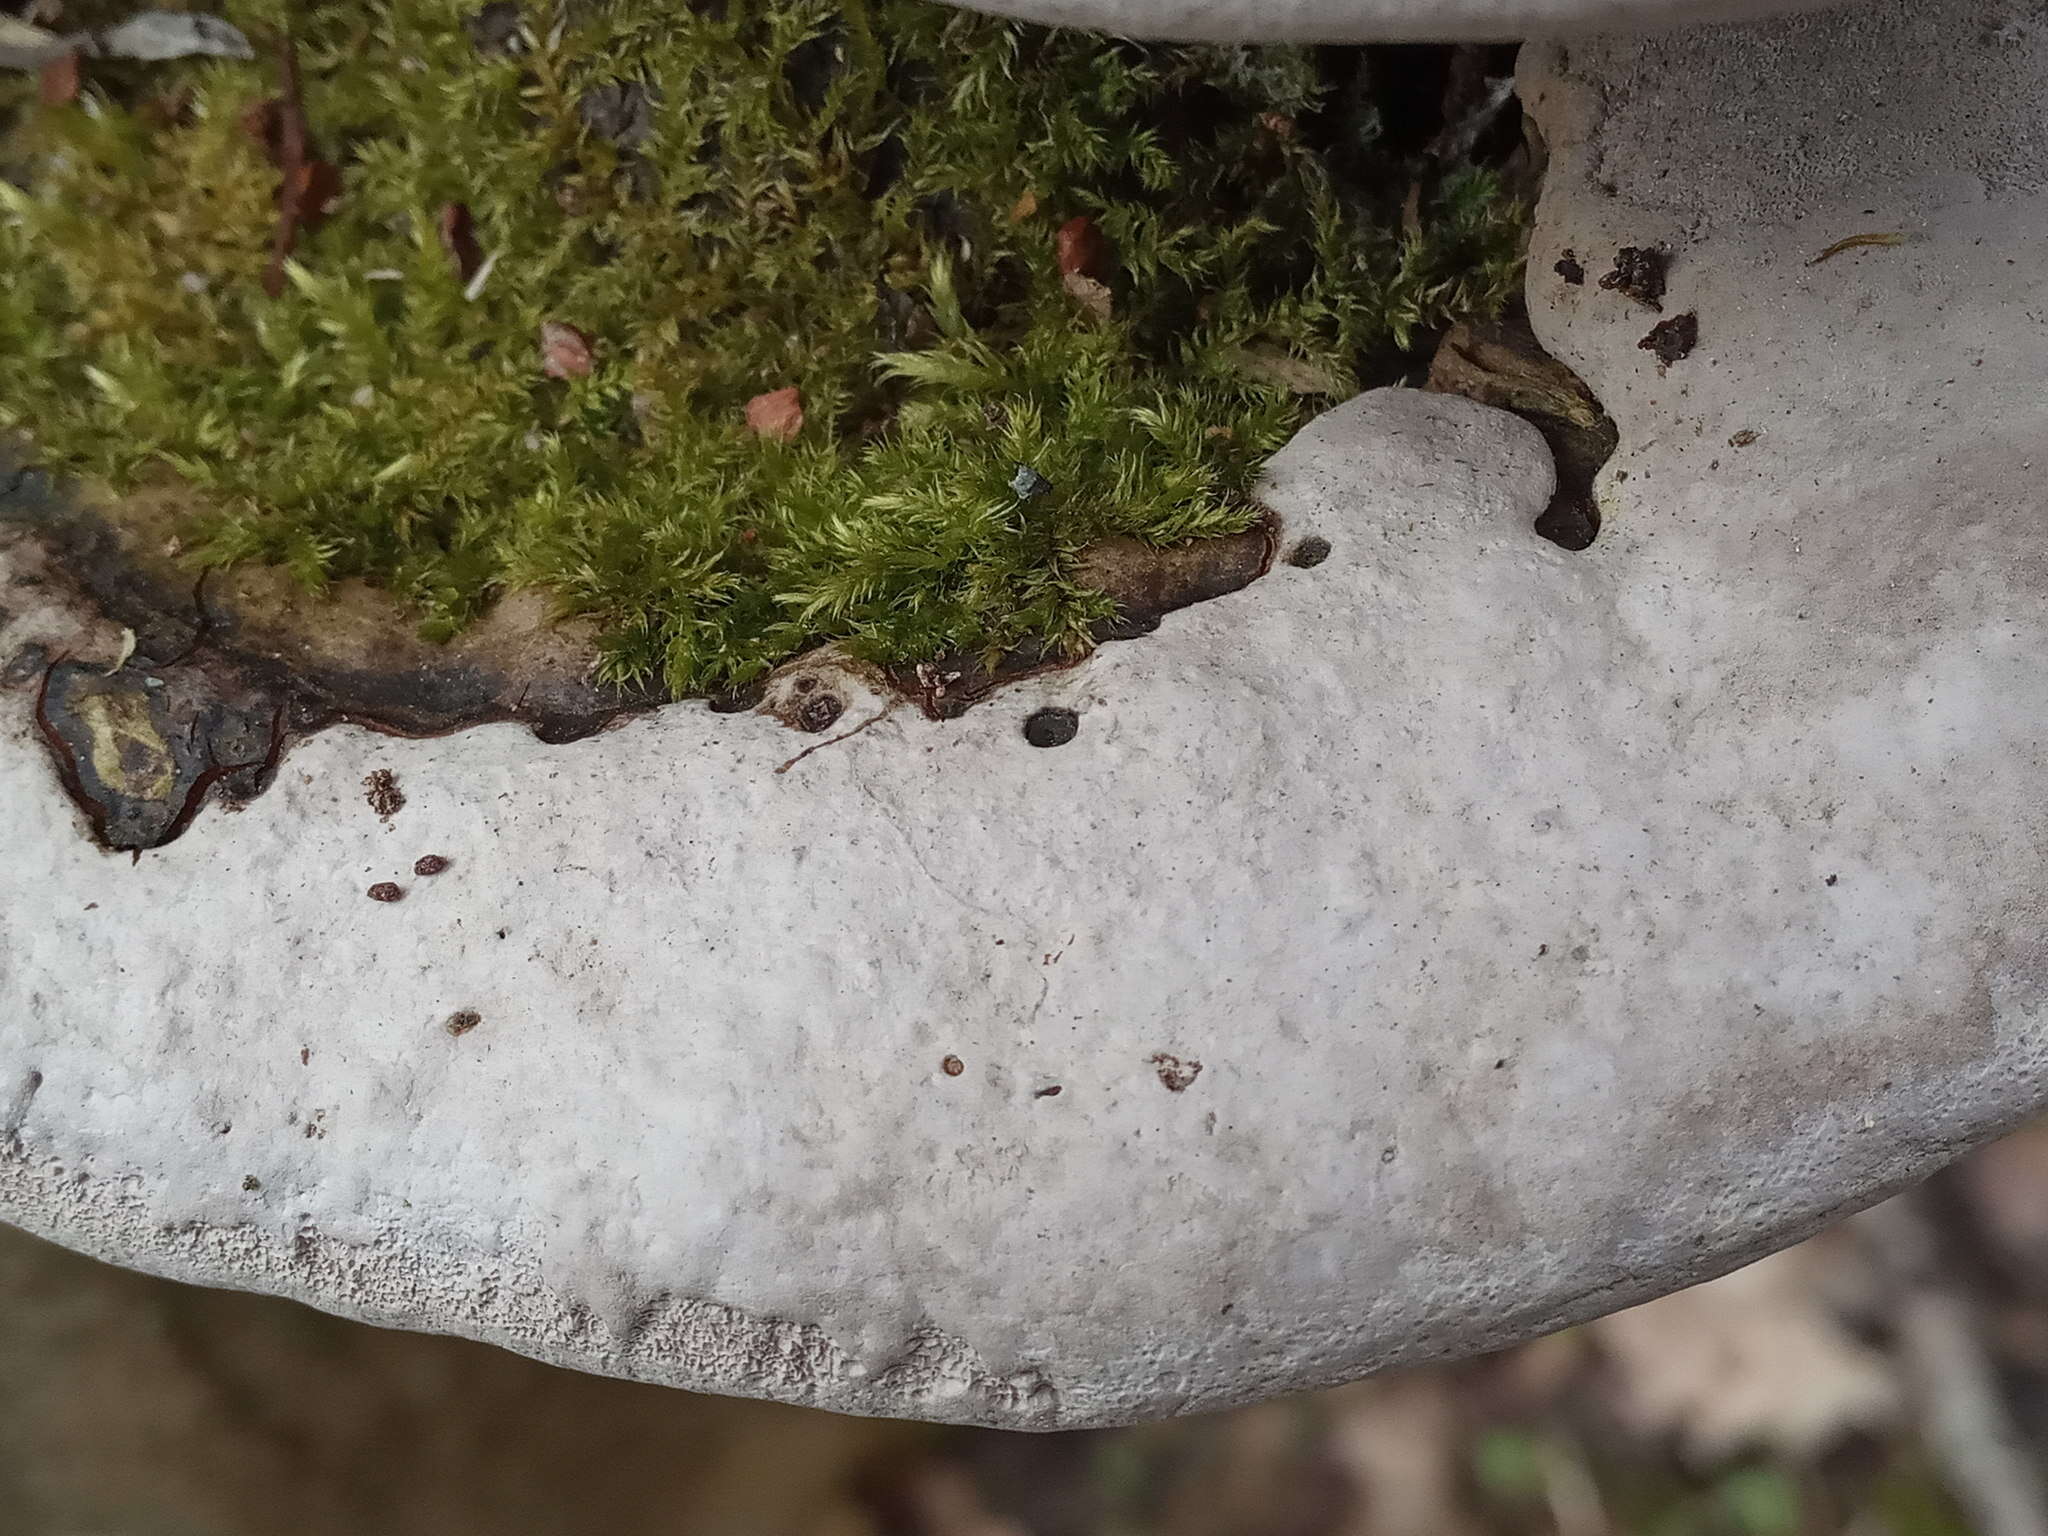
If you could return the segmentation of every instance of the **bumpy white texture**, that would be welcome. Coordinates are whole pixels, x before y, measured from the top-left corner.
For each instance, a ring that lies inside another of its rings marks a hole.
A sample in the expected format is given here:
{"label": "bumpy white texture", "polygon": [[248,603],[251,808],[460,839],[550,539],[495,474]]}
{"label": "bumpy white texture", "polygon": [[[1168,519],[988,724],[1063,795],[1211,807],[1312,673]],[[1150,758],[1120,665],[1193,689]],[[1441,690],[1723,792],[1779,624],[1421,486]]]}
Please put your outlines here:
{"label": "bumpy white texture", "polygon": [[[1573,555],[1531,533],[1551,472],[1531,428],[1463,400],[1376,391],[1314,422],[1271,469],[1286,542],[1321,535],[1333,551],[939,725],[904,708],[821,748],[769,720],[677,706],[566,747],[499,726],[413,743],[335,729],[295,748],[268,795],[135,862],[91,848],[32,735],[30,690],[0,693],[0,1214],[76,1247],[152,1271],[282,1293],[370,1320],[466,1334],[593,1371],[860,1411],[1052,1429],[1210,1408],[1518,1338],[1714,1274],[1916,1177],[2042,1104],[2047,1036],[2048,557],[2041,549],[2048,337],[2039,159],[1990,180],[1936,164],[1870,202],[1827,152],[1868,125],[1804,117],[1817,178],[1731,215],[1744,174],[1708,93],[1720,63],[1758,40],[1726,31],[1535,58],[1526,87],[1555,152],[1530,285],[1539,330],[1607,399],[1623,427],[1599,543]],[[1818,74],[1847,57],[1909,85],[1979,49],[2020,49],[2034,94],[1956,103],[1981,124],[2043,100],[2042,38],[1988,42],[1974,7],[1897,2],[1854,18],[1771,31],[1773,57]],[[1676,251],[1667,313],[1697,308],[1700,348],[1664,373],[1635,343],[1654,318],[1617,294],[1550,276],[1567,245],[1597,273],[1613,245],[1666,239]],[[1691,186],[1634,157],[1631,113],[1688,123],[1716,172]],[[1019,726],[1042,703],[1080,711],[1076,740],[1038,750]],[[409,799],[388,824],[362,803],[361,779],[389,767]],[[7,589],[7,656],[36,625],[36,589]],[[1877,229],[1911,237],[1805,264],[1839,237]],[[1864,50],[1907,37],[1938,55],[1893,68]],[[883,710],[858,694],[835,737]],[[394,906],[364,899],[385,878],[410,887]]]}

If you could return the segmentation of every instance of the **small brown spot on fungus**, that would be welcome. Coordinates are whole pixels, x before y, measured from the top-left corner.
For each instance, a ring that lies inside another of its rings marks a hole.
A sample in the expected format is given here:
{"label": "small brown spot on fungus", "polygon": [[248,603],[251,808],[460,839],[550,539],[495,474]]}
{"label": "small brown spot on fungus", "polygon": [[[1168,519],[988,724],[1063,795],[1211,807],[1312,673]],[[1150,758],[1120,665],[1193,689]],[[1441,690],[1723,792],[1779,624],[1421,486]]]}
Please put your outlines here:
{"label": "small brown spot on fungus", "polygon": [[1203,1063],[1198,1060],[1184,1059],[1165,1052],[1152,1054],[1148,1061],[1156,1070],[1159,1080],[1170,1092],[1181,1093],[1192,1085],[1203,1069]]}
{"label": "small brown spot on fungus", "polygon": [[1638,344],[1639,348],[1653,352],[1664,366],[1668,366],[1689,356],[1698,344],[1698,320],[1695,312],[1688,311],[1658,323]]}
{"label": "small brown spot on fungus", "polygon": [[1035,711],[1026,719],[1023,729],[1024,738],[1034,747],[1047,748],[1060,746],[1072,741],[1078,733],[1079,716],[1075,710],[1062,707],[1047,707]]}
{"label": "small brown spot on fungus", "polygon": [[1061,1085],[1054,1084],[1038,1089],[1033,1096],[1037,1098],[1045,1098],[1057,1096],[1063,1091]]}
{"label": "small brown spot on fungus", "polygon": [[1327,560],[1333,549],[1329,540],[1320,536],[1309,536],[1298,541],[1286,555],[1288,565],[1302,569],[1314,568]]}
{"label": "small brown spot on fungus", "polygon": [[406,893],[397,883],[387,881],[377,883],[371,886],[367,893],[370,899],[380,902],[389,903],[400,901]]}
{"label": "small brown spot on fungus", "polygon": [[310,1051],[309,1047],[302,1046],[300,1050],[299,1055],[302,1066],[309,1064],[310,1058]]}
{"label": "small brown spot on fungus", "polygon": [[1583,285],[1585,278],[1585,270],[1572,249],[1566,248],[1552,268],[1565,283],[1576,286]]}
{"label": "small brown spot on fungus", "polygon": [[367,803],[380,818],[388,819],[403,807],[405,799],[391,770],[379,768],[367,775],[362,781]]}
{"label": "small brown spot on fungus", "polygon": [[414,875],[421,877],[432,877],[445,871],[451,863],[446,857],[436,854],[429,854],[423,856],[416,861],[413,867]]}
{"label": "small brown spot on fungus", "polygon": [[956,1055],[949,1054],[943,1058],[941,1065],[942,1070],[948,1077],[958,1077],[964,1072],[965,1068],[964,1062]]}
{"label": "small brown spot on fungus", "polygon": [[444,1026],[447,1032],[452,1036],[458,1037],[477,1027],[482,1021],[480,1013],[471,1009],[464,1009],[451,1014]]}

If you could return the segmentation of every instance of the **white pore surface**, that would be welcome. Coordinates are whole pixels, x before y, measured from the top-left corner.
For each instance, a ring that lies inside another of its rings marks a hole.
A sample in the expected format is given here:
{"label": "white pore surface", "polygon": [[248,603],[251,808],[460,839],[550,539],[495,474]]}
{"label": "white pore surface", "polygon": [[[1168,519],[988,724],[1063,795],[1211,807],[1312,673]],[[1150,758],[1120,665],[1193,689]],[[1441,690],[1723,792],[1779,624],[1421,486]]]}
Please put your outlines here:
{"label": "white pore surface", "polygon": [[[682,705],[565,747],[504,725],[413,743],[340,728],[296,747],[269,794],[136,861],[94,849],[33,738],[31,689],[0,693],[0,1215],[77,1248],[146,1270],[280,1293],[367,1320],[464,1334],[593,1371],[853,1410],[1050,1429],[1210,1408],[1518,1338],[1714,1274],[1922,1174],[2042,1103],[2048,876],[2048,559],[2042,547],[2048,322],[2039,159],[1997,180],[1940,166],[1867,196],[1832,173],[1726,217],[1743,158],[1692,184],[1601,134],[1629,112],[1725,134],[1701,83],[1750,33],[1536,59],[1526,87],[1557,155],[1531,270],[1538,328],[1612,406],[1623,428],[1599,543],[1573,555],[1531,533],[1551,472],[1532,428],[1463,400],[1377,391],[1316,421],[1274,464],[1268,493],[1292,540],[1320,534],[1334,551],[939,725],[904,708],[777,771],[815,737]],[[1846,56],[1897,88],[1989,47],[1972,6],[1896,4],[1778,33],[1769,51],[1820,74]],[[1567,245],[1597,274],[1617,242],[1674,247],[1670,312],[1697,308],[1700,349],[1664,374],[1635,344],[1653,318],[1618,295],[1550,276]],[[1073,743],[1033,749],[1019,727],[1040,703],[1081,712]],[[408,802],[387,825],[363,803],[361,779],[393,770]],[[1951,51],[1891,75],[1868,53],[1904,36]],[[1911,239],[1805,264],[1837,238],[1877,229]],[[7,589],[14,643],[34,626],[34,589]],[[1825,112],[1801,129],[1817,138],[1878,134]],[[1157,1052],[1203,1065],[1181,1092],[1163,1082]],[[2032,113],[2032,98],[1946,104],[1979,115]],[[385,878],[410,888],[395,906],[364,898]],[[2008,47],[2041,79],[2041,38]]]}

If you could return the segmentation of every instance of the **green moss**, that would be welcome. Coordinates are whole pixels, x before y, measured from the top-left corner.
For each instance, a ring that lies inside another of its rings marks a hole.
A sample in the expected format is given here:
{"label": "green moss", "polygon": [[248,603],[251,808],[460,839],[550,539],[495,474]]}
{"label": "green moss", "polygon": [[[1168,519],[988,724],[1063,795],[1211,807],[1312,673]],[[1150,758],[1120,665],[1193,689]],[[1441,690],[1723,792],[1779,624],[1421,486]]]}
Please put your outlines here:
{"label": "green moss", "polygon": [[[1500,305],[1520,269],[1521,214],[1482,172],[1439,179],[1402,228],[1409,174],[1378,147],[1375,121],[1312,50],[1145,47],[898,0],[748,0],[530,5],[512,52],[477,45],[471,0],[242,0],[221,9],[260,43],[258,62],[185,64],[61,109],[16,103],[8,153],[30,188],[0,192],[0,424],[29,432],[46,464],[128,485],[171,468],[207,492],[194,559],[282,561],[311,585],[360,575],[404,595],[432,635],[452,634],[509,586],[540,585],[603,626],[606,676],[692,691],[732,686],[826,637],[887,661],[1042,643],[1079,651],[1108,603],[1072,579],[1075,553],[1108,532],[1164,543],[1247,528],[1256,466],[1321,402],[1274,381],[1321,378],[1333,392],[1431,328]],[[264,295],[277,175],[241,119],[275,88],[274,38],[290,15],[315,149],[341,169],[344,197],[300,246],[283,295]],[[1078,215],[1092,219],[1113,251],[1109,314],[1062,286],[1056,232]],[[491,269],[473,298],[438,236],[441,209],[465,203]],[[594,345],[588,378],[545,378],[537,338],[543,321],[575,325]],[[804,427],[787,443],[748,430],[747,401],[792,385],[802,390]],[[1021,464],[1050,485],[1031,497],[1011,489]]]}

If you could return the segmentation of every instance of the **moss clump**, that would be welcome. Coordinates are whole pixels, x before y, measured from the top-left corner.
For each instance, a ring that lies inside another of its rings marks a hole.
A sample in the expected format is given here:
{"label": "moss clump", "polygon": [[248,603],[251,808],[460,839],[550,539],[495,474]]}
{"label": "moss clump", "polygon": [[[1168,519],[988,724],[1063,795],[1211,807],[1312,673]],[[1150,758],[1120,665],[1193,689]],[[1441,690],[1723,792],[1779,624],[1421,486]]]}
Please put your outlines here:
{"label": "moss clump", "polygon": [[[45,464],[129,485],[169,467],[207,492],[193,559],[282,561],[312,586],[354,575],[389,586],[417,608],[429,634],[450,635],[508,586],[539,585],[602,624],[605,676],[684,692],[731,687],[822,638],[890,662],[1033,645],[1083,650],[1109,604],[1072,578],[1077,551],[1108,533],[1163,543],[1245,529],[1255,469],[1316,403],[1421,332],[1499,306],[1518,275],[1521,215],[1481,171],[1442,177],[1401,215],[1412,177],[1378,143],[1376,120],[1332,51],[1141,46],[897,0],[728,0],[486,7],[443,0],[241,0],[221,10],[259,42],[257,63],[191,63],[89,88],[73,106],[16,105],[7,153],[26,187],[0,190],[0,424],[30,433]],[[301,240],[283,293],[265,295],[278,175],[246,117],[278,88],[275,40],[290,19],[314,151],[340,172],[341,198]],[[550,321],[590,340],[588,376],[547,377],[537,338]],[[794,386],[803,421],[792,440],[748,429],[747,402]],[[441,237],[448,206],[465,206],[488,272],[463,272]]]}

